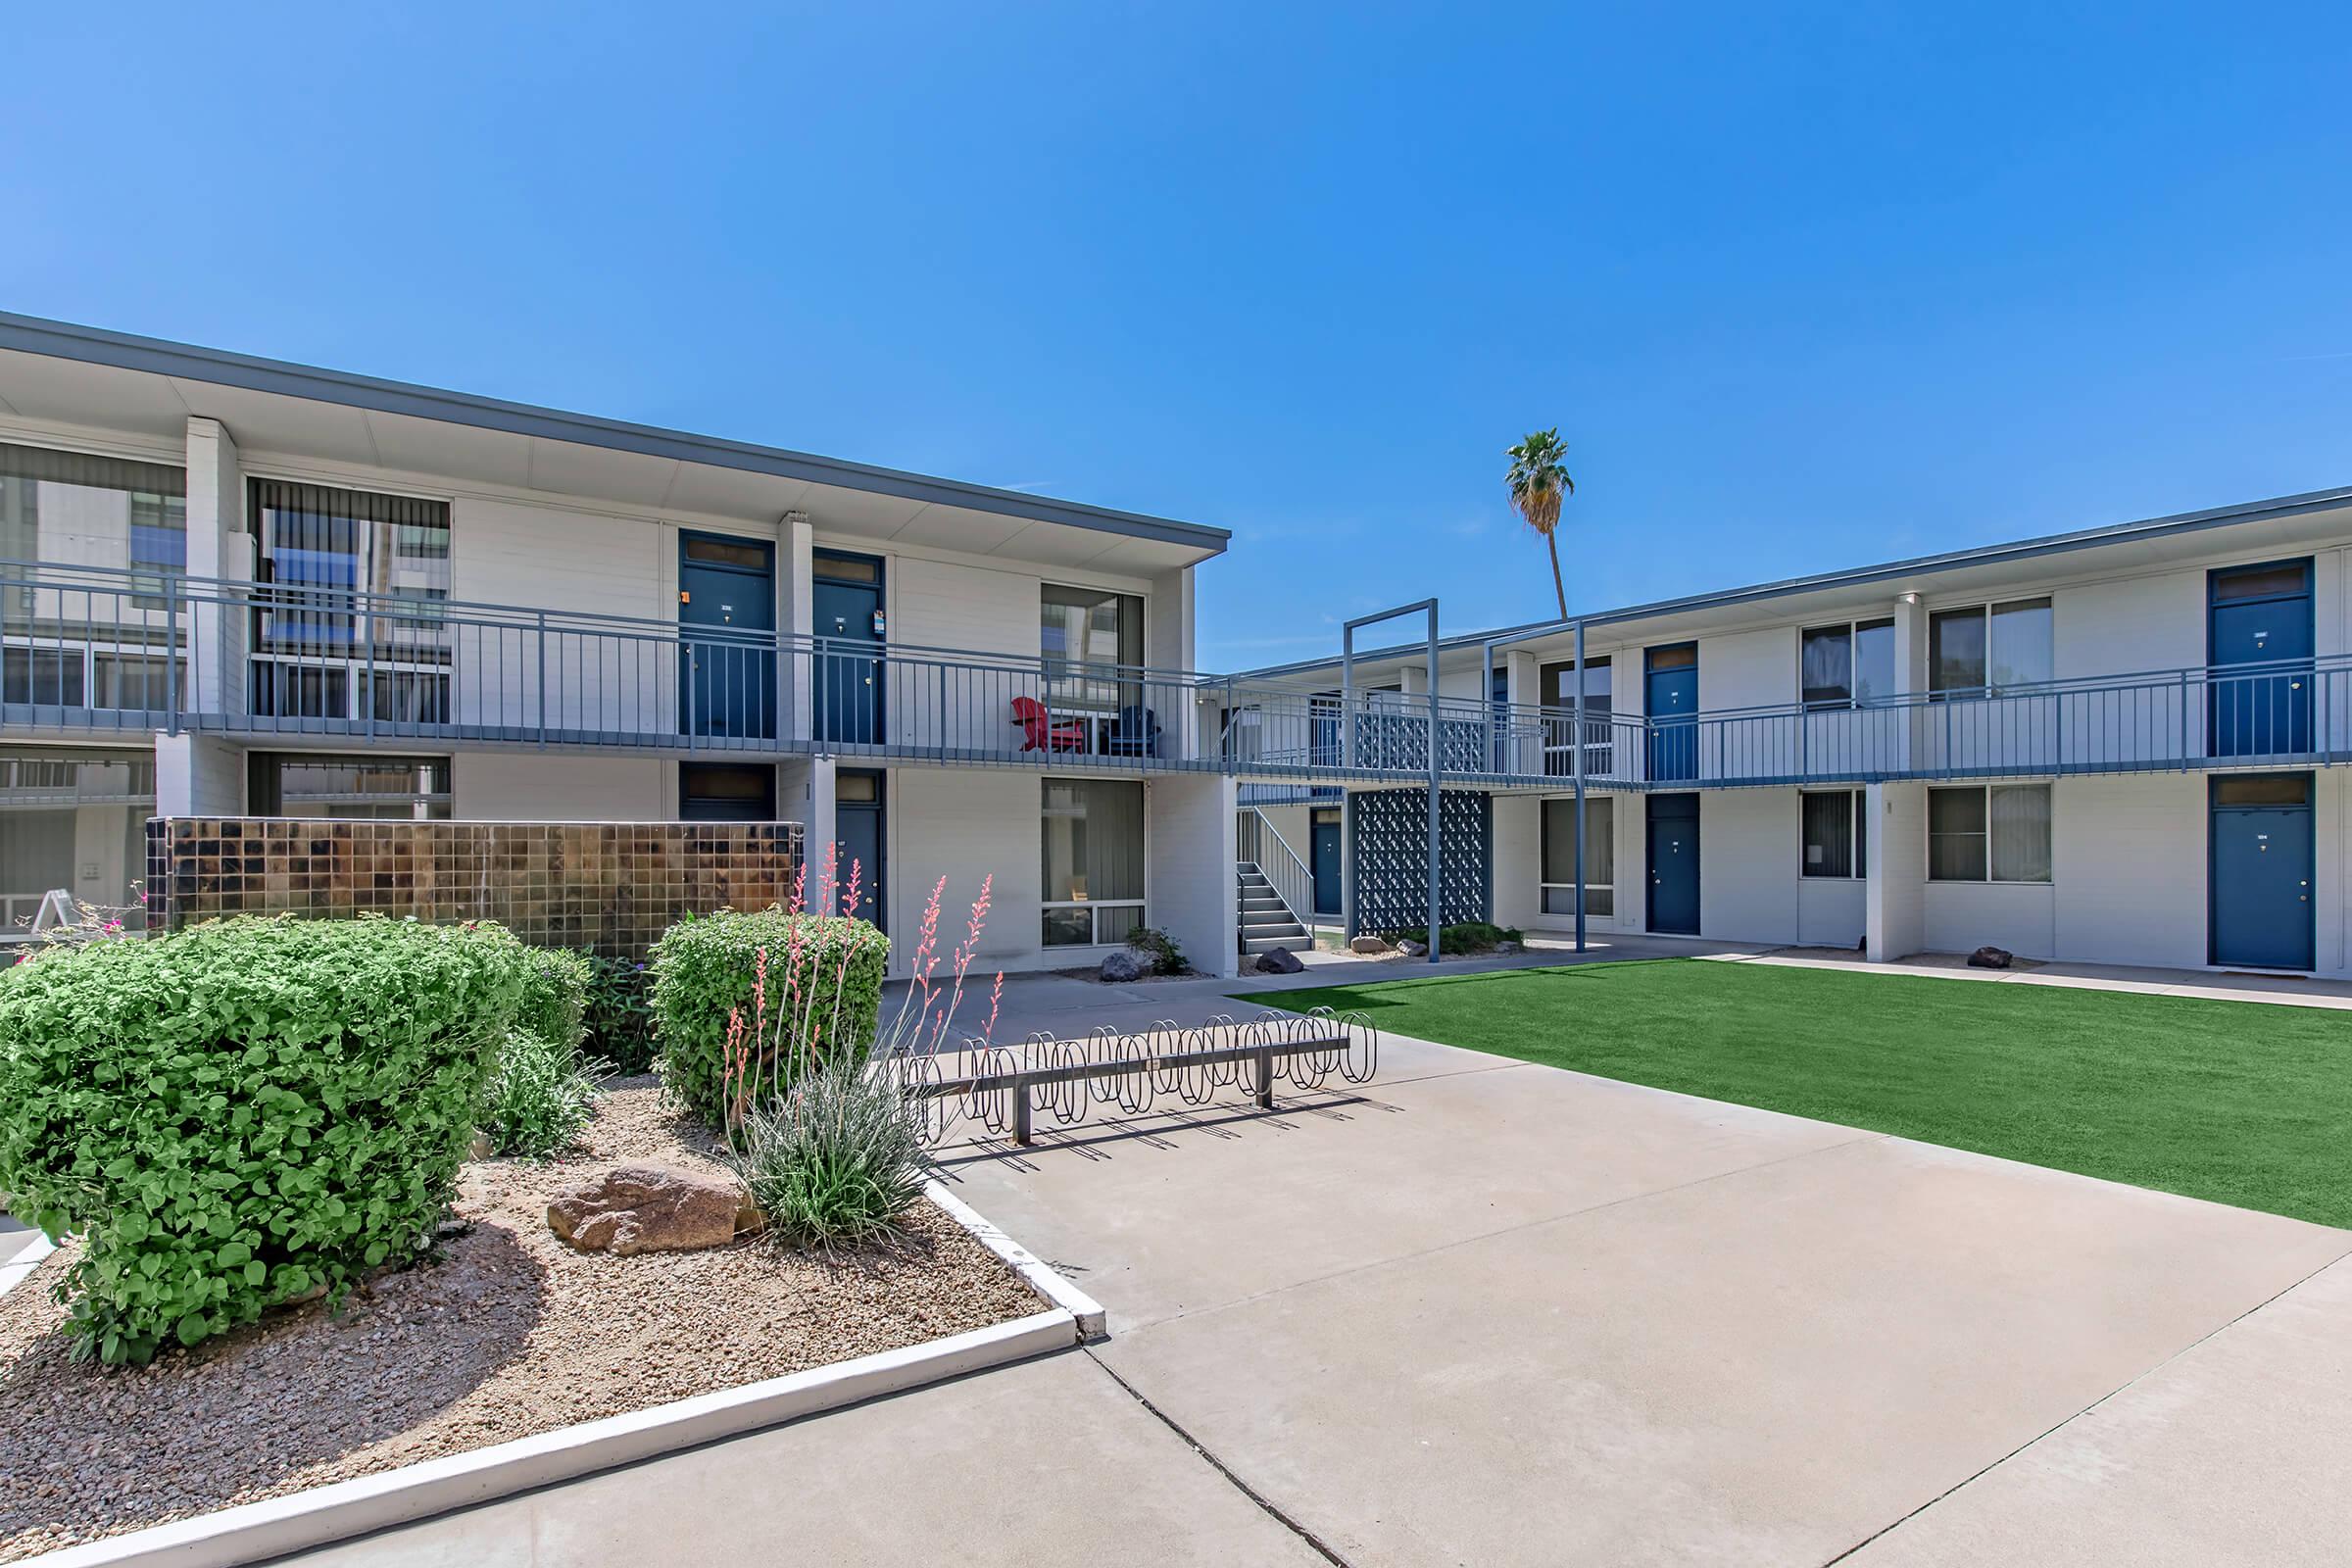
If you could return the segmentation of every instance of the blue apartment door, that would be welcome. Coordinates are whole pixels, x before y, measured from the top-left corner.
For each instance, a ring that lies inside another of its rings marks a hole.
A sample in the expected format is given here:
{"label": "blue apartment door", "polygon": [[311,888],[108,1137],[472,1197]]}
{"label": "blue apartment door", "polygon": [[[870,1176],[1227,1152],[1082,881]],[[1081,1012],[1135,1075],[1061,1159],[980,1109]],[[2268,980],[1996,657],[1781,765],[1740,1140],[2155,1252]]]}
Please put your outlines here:
{"label": "blue apartment door", "polygon": [[[886,878],[886,841],[883,774],[876,771],[838,769],[835,793],[837,858],[837,906],[842,912],[883,927]],[[858,898],[853,908],[848,894],[854,866],[858,882]]]}
{"label": "blue apartment door", "polygon": [[2315,869],[2311,774],[2234,775],[2211,780],[2209,960],[2222,965],[2303,970],[2312,968],[2316,950],[2313,892]]}
{"label": "blue apartment door", "polygon": [[1689,643],[1645,651],[1644,710],[1650,721],[1648,732],[1648,778],[1668,782],[1695,780],[1698,775],[1698,668],[1696,644]]}
{"label": "blue apartment door", "polygon": [[680,585],[680,729],[687,735],[764,739],[776,736],[776,675],[773,561],[772,545],[760,541],[689,533],[681,535]]}
{"label": "blue apartment door", "polygon": [[814,661],[812,687],[818,740],[857,745],[877,745],[883,737],[884,668],[880,654],[885,641],[882,563],[865,557],[818,556],[813,564],[812,604]]}
{"label": "blue apartment door", "polygon": [[1647,858],[1650,880],[1648,892],[1648,928],[1654,932],[1698,935],[1700,926],[1699,797],[1694,794],[1664,794],[1647,796]]}
{"label": "blue apartment door", "polygon": [[1342,912],[1342,836],[1338,812],[1318,809],[1314,814],[1310,829],[1314,913],[1336,915]]}
{"label": "blue apartment door", "polygon": [[2302,757],[2313,750],[2314,625],[2310,561],[2219,569],[2209,573],[2209,754],[2218,757]]}

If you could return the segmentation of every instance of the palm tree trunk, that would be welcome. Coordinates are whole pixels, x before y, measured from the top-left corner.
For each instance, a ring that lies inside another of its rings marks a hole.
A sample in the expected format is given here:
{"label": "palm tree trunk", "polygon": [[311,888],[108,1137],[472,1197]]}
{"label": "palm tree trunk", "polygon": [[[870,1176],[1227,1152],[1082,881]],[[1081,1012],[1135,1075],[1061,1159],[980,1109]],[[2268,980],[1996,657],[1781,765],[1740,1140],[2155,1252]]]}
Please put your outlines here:
{"label": "palm tree trunk", "polygon": [[1560,619],[1566,620],[1568,615],[1563,583],[1558,560],[1555,534],[1547,531],[1545,536],[1555,582],[1555,592],[1558,602]]}

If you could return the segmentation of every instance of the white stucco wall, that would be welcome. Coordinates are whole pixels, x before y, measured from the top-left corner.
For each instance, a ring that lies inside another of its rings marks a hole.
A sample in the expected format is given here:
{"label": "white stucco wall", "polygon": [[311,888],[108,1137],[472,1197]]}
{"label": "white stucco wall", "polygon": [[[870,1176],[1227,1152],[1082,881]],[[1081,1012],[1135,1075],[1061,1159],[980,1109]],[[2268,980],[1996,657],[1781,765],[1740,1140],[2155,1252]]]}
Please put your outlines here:
{"label": "white stucco wall", "polygon": [[2064,958],[2094,962],[2200,966],[2207,958],[2208,861],[2207,779],[2203,774],[2153,773],[2060,779],[2053,787],[2053,879],[2056,916],[2051,950]]}
{"label": "white stucco wall", "polygon": [[674,819],[677,810],[676,762],[665,759],[620,756],[553,756],[530,752],[461,752],[452,757],[452,812],[458,820],[647,821]]}
{"label": "white stucco wall", "polygon": [[1499,925],[1524,929],[1552,922],[1540,914],[1541,800],[1530,795],[1496,795],[1492,802],[1493,837],[1493,919]]}
{"label": "white stucco wall", "polygon": [[1707,792],[1700,795],[1701,935],[1718,940],[1778,944],[1793,943],[1798,937],[1798,840],[1797,792],[1791,788]]}
{"label": "white stucco wall", "polygon": [[1150,922],[1167,932],[1196,969],[1229,977],[1238,971],[1237,901],[1234,868],[1236,782],[1219,774],[1187,774],[1156,776],[1146,783],[1148,911]]}
{"label": "white stucco wall", "polygon": [[1798,875],[1798,920],[1796,940],[1803,945],[1845,949],[1857,947],[1864,939],[1867,924],[1866,886],[1862,879],[1810,878]]}
{"label": "white stucco wall", "polygon": [[1923,894],[1927,951],[1964,954],[1985,945],[1998,946],[2022,956],[2048,958],[2055,953],[2055,893],[2052,885],[1928,883]]}

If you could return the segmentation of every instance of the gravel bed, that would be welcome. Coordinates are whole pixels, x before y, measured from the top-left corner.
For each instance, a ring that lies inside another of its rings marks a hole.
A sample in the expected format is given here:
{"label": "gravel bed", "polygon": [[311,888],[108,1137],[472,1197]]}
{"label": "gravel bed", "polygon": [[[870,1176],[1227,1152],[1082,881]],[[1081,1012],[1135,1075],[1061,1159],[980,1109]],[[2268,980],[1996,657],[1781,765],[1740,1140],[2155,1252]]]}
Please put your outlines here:
{"label": "gravel bed", "polygon": [[613,1256],[573,1252],[549,1232],[543,1210],[553,1193],[591,1170],[625,1158],[710,1164],[709,1137],[638,1081],[605,1095],[579,1152],[547,1165],[494,1159],[466,1167],[457,1211],[474,1227],[449,1244],[443,1261],[382,1276],[351,1295],[338,1315],[314,1302],[136,1369],[73,1363],[48,1288],[74,1257],[71,1243],[0,1301],[0,1562],[81,1542],[977,1328],[1040,1310],[1044,1304],[999,1259],[929,1203],[917,1205],[903,1245],[820,1257],[756,1240],[705,1251]]}

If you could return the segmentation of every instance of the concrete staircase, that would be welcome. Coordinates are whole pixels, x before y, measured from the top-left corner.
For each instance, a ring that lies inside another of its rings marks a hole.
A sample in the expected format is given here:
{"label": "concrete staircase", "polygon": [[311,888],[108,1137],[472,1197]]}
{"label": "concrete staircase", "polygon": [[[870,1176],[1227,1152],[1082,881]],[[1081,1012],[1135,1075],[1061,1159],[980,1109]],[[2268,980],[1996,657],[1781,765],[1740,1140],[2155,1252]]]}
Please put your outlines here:
{"label": "concrete staircase", "polygon": [[1237,867],[1237,890],[1241,954],[1253,956],[1282,949],[1299,953],[1312,949],[1312,939],[1255,863],[1242,862]]}

